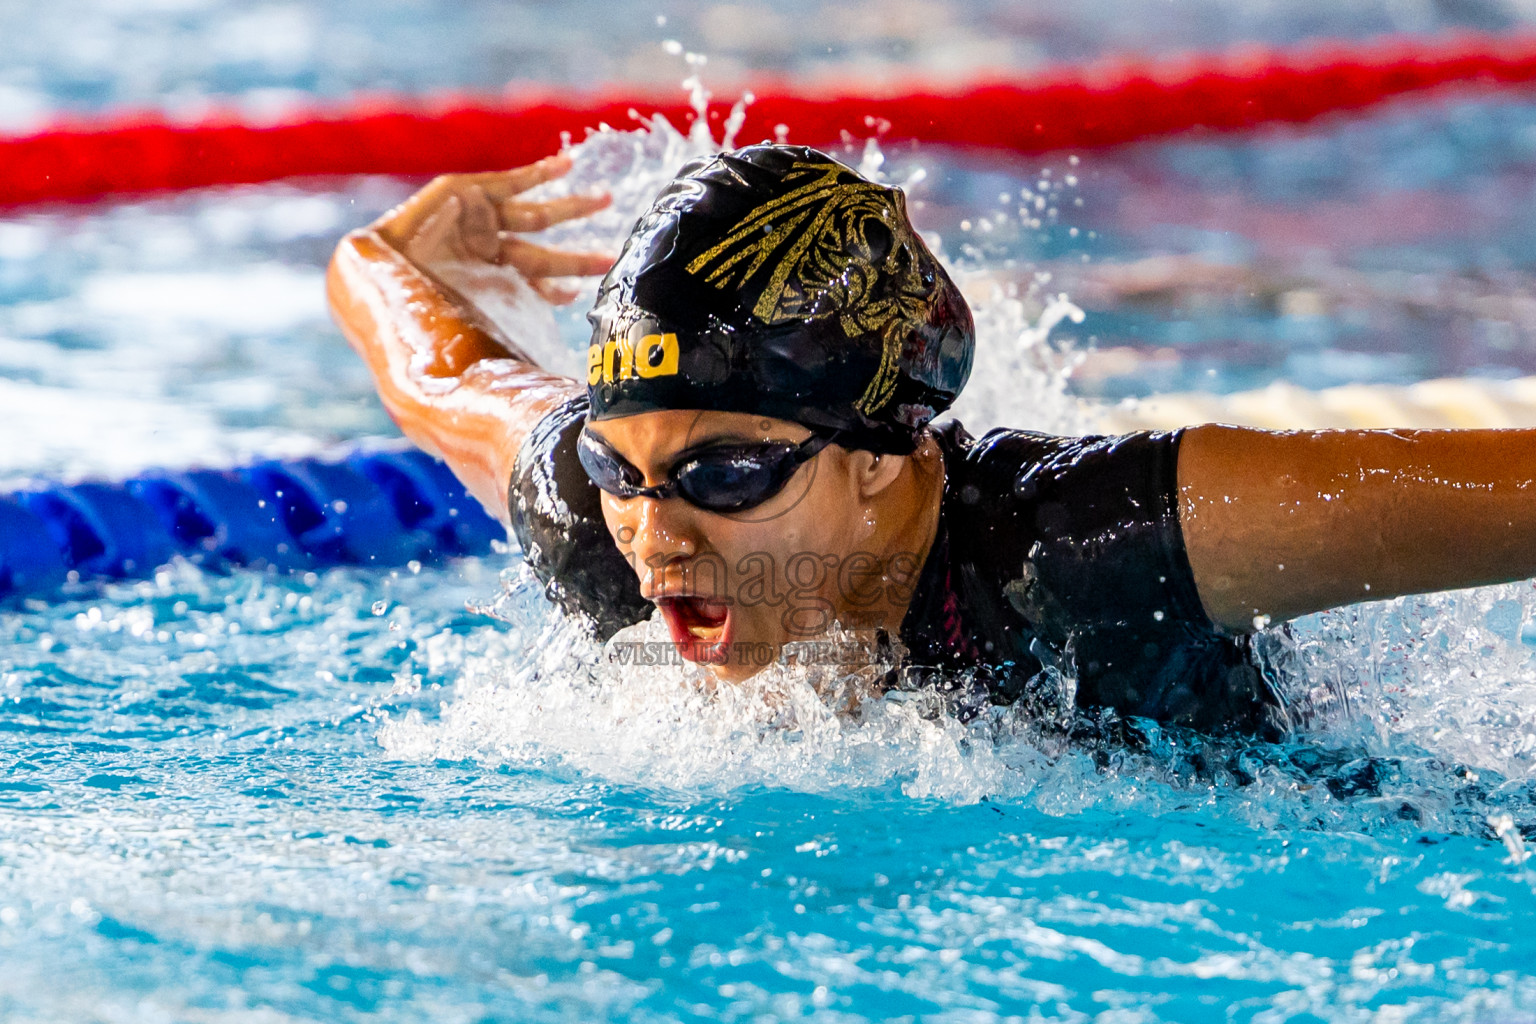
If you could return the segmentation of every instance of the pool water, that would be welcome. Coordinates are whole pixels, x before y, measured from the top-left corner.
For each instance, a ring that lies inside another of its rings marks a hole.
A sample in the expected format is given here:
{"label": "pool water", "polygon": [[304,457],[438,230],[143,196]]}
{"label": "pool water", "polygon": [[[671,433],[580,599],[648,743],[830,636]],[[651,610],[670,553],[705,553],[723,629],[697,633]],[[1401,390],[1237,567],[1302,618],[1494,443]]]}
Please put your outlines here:
{"label": "pool water", "polygon": [[[1015,709],[960,723],[920,695],[866,700],[845,713],[847,679],[773,669],[758,687],[705,698],[681,669],[620,667],[550,614],[512,550],[444,565],[280,576],[168,566],[149,581],[83,586],[59,601],[0,605],[0,1019],[21,1021],[1026,1020],[1536,1020],[1535,879],[1524,836],[1536,834],[1536,597],[1529,583],[1342,609],[1267,632],[1265,651],[1307,720],[1286,744],[1245,744],[1138,726],[1135,744],[1068,743]],[[900,147],[848,155],[909,186],[919,224],[957,269],[983,328],[979,371],[959,413],[967,424],[1089,430],[1097,403],[1176,389],[1231,391],[1280,379],[1305,386],[1536,373],[1527,287],[1535,267],[1536,104],[1456,93],[1296,129],[1015,161]],[[0,226],[0,485],[309,452],[393,432],[360,365],[325,317],[320,275],[335,238],[406,196],[414,183],[365,178],[7,213]],[[607,78],[686,73],[658,42],[724,34],[716,9],[625,10],[610,20],[538,7],[385,4],[368,20],[343,7],[182,3],[0,10],[22,40],[0,71],[0,105],[12,113],[149,101],[186,110],[216,91],[255,106],[366,87],[488,86],[513,72],[582,83],[581,54],[608,53]],[[1288,3],[1208,11],[1192,4],[1035,10],[981,4],[925,9],[1008,67],[1137,43],[1165,47],[1520,22],[1517,7]],[[885,75],[956,64],[893,6],[875,43],[828,6],[802,41],[720,44],[715,63]],[[582,146],[576,182],[608,181],[622,209],[563,239],[607,244],[691,144],[660,125],[649,135],[606,134]],[[582,309],[534,322],[532,343],[557,365],[582,345]],[[644,75],[612,53],[625,25],[651,32]],[[742,19],[784,17],[747,4]]]}

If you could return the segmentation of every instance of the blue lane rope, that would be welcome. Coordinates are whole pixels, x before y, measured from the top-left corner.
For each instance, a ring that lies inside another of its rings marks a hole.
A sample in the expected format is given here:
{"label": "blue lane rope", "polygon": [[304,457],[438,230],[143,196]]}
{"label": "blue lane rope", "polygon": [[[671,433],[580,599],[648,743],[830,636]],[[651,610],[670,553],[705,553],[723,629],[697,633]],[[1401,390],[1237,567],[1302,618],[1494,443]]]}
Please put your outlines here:
{"label": "blue lane rope", "polygon": [[417,450],[356,451],[339,460],[307,459],[262,462],[229,470],[151,471],[121,482],[94,482],[34,488],[0,495],[0,595],[49,596],[71,580],[145,578],[176,556],[218,571],[235,566],[301,571],[337,565],[394,566],[490,552],[492,541],[506,539],[506,532],[467,492],[443,463]]}

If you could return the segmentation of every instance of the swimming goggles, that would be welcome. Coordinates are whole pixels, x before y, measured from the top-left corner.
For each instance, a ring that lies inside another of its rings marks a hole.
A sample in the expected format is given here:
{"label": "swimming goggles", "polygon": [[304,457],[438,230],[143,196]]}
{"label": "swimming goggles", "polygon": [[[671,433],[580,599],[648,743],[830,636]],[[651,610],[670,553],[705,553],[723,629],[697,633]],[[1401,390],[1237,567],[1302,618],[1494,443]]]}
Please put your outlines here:
{"label": "swimming goggles", "polygon": [[662,500],[676,496],[707,512],[739,512],[761,504],[782,490],[797,469],[834,440],[830,436],[815,435],[798,444],[787,442],[713,445],[682,454],[668,472],[666,482],[656,487],[644,487],[644,474],[605,443],[583,429],[577,443],[579,461],[594,484],[604,492],[623,499],[646,497]]}

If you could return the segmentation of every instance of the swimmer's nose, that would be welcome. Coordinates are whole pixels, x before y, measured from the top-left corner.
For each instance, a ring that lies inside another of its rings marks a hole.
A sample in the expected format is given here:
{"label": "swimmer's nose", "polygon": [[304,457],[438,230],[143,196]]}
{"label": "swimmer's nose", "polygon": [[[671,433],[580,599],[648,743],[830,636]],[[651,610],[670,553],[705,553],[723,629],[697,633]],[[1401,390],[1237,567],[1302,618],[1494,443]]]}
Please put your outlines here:
{"label": "swimmer's nose", "polygon": [[656,584],[655,576],[664,575],[667,568],[683,562],[697,553],[700,547],[699,540],[690,528],[685,514],[679,515],[674,507],[683,503],[672,500],[659,501],[651,498],[638,498],[631,503],[636,513],[620,527],[620,539],[629,532],[628,545],[644,591]]}

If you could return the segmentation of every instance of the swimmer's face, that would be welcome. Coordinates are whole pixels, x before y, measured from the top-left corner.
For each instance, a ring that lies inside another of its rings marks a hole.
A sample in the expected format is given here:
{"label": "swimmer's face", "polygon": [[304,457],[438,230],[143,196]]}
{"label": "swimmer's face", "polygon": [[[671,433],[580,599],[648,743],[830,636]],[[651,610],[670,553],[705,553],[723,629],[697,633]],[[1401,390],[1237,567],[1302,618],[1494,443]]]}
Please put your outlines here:
{"label": "swimmer's face", "polygon": [[[853,628],[898,623],[918,567],[910,556],[898,565],[870,554],[879,494],[892,478],[891,458],[829,445],[797,469],[784,488],[761,504],[735,513],[707,512],[679,496],[663,498],[601,496],[604,518],[615,543],[637,573],[643,596],[656,603],[683,658],[708,663],[718,679],[743,680],[780,658],[784,644],[822,636],[834,621]],[[716,446],[803,442],[812,433],[800,424],[738,412],[657,411],[588,424],[587,431],[640,472],[647,487],[663,486],[680,458]]]}

